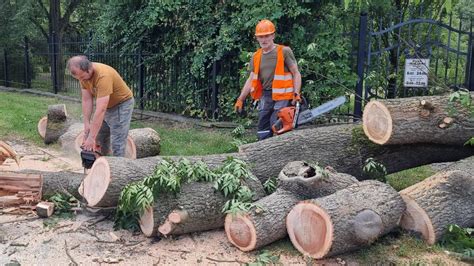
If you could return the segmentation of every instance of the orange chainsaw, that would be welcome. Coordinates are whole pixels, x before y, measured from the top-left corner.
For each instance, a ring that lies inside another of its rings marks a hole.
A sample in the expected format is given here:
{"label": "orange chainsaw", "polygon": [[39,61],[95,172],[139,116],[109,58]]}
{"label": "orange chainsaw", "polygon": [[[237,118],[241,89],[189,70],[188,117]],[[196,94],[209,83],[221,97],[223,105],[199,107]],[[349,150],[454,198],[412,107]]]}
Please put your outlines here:
{"label": "orange chainsaw", "polygon": [[344,96],[341,96],[310,110],[305,110],[300,113],[300,104],[298,101],[295,106],[291,106],[280,109],[277,114],[278,119],[272,126],[272,130],[275,134],[279,135],[292,130],[296,128],[300,125],[307,123],[313,120],[317,117],[334,109],[345,103],[346,99]]}

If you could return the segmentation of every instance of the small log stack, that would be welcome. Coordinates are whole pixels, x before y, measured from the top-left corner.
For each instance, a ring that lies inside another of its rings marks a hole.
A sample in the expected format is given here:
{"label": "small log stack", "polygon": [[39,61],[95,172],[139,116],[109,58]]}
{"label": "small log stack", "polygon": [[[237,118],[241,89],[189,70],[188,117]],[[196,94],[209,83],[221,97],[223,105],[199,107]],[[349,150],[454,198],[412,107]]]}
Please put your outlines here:
{"label": "small log stack", "polygon": [[[382,145],[395,144],[426,143],[433,143],[455,145],[461,146],[474,135],[474,120],[471,115],[469,109],[462,106],[458,103],[449,102],[449,95],[437,96],[417,97],[383,100],[375,100],[368,103],[364,109],[363,118],[363,129],[368,138],[375,143]],[[471,92],[471,97],[474,97],[474,92]]]}
{"label": "small log stack", "polygon": [[27,205],[33,206],[41,200],[42,190],[42,182],[43,184],[42,176],[38,174],[25,174],[13,172],[0,171],[0,207],[22,206]]}
{"label": "small log stack", "polygon": [[325,197],[303,201],[294,206],[287,216],[286,223],[288,234],[295,248],[305,255],[317,259],[358,249],[371,244],[378,238],[394,229],[397,225],[405,209],[405,203],[397,192],[390,185],[372,180],[367,180],[350,186]]}
{"label": "small log stack", "polygon": [[356,178],[346,174],[337,173],[328,169],[321,173],[317,172],[315,168],[302,161],[295,161],[287,164],[281,171],[278,179],[279,185],[278,189],[273,193],[255,202],[256,207],[250,213],[238,215],[227,214],[225,222],[225,230],[228,240],[242,251],[250,251],[284,238],[287,234],[285,220],[286,216],[293,206],[302,200],[329,195],[354,183],[358,182]]}
{"label": "small log stack", "polygon": [[[419,233],[424,240],[429,244],[433,244],[440,240],[451,223],[465,228],[474,226],[474,176],[473,172],[456,171],[441,172],[399,192],[407,205],[407,209],[402,218],[401,223],[402,228]],[[474,163],[471,159],[471,169]]]}

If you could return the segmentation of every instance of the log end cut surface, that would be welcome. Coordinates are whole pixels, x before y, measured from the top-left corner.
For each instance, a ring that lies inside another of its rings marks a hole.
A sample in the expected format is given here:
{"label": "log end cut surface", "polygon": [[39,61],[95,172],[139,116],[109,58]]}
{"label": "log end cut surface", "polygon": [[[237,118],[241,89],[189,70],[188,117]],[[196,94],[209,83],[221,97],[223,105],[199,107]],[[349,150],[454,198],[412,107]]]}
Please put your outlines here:
{"label": "log end cut surface", "polygon": [[47,118],[47,116],[43,116],[39,121],[37,125],[37,128],[38,132],[42,139],[44,139],[46,134]]}
{"label": "log end cut surface", "polygon": [[372,141],[377,144],[381,145],[386,143],[390,138],[392,134],[392,120],[390,112],[381,102],[375,101],[370,101],[364,109],[363,118],[363,129],[367,137]]}
{"label": "log end cut surface", "polygon": [[293,244],[302,254],[318,259],[324,257],[329,251],[331,247],[333,239],[333,225],[329,216],[325,210],[318,206],[310,202],[303,202],[296,205],[289,213],[286,220],[288,233]]}
{"label": "log end cut surface", "polygon": [[257,236],[256,235],[256,231],[253,223],[247,216],[237,215],[228,214],[225,219],[225,230],[228,240],[234,245],[243,251],[250,251],[254,249],[256,245]]}
{"label": "log end cut surface", "polygon": [[154,236],[153,235],[155,229],[154,226],[154,224],[153,207],[149,207],[144,211],[143,215],[140,216],[139,225],[140,223],[140,228],[144,235],[148,237]]}
{"label": "log end cut surface", "polygon": [[402,217],[400,222],[400,226],[406,230],[414,232],[420,233],[422,238],[430,245],[434,244],[436,240],[434,229],[431,220],[425,211],[412,199],[408,195],[400,194],[406,204],[406,209]]}
{"label": "log end cut surface", "polygon": [[96,206],[105,194],[109,185],[111,180],[110,172],[110,167],[108,161],[103,157],[99,157],[94,163],[88,175],[84,178],[83,185],[84,197],[90,206]]}

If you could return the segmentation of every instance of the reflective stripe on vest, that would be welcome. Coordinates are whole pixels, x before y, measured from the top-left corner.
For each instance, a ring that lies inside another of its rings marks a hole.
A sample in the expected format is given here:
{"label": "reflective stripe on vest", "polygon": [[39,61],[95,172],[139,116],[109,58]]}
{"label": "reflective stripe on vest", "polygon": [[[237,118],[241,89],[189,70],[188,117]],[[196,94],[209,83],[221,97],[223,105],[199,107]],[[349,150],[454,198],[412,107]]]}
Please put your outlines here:
{"label": "reflective stripe on vest", "polygon": [[[291,72],[284,72],[284,62],[283,45],[277,45],[277,62],[276,62],[274,78],[272,84],[272,99],[276,101],[279,100],[292,100],[294,92],[293,81],[293,77]],[[252,83],[251,91],[251,95],[253,99],[260,99],[263,93],[263,88],[258,76],[262,53],[262,49],[260,47],[254,55],[254,67]]]}

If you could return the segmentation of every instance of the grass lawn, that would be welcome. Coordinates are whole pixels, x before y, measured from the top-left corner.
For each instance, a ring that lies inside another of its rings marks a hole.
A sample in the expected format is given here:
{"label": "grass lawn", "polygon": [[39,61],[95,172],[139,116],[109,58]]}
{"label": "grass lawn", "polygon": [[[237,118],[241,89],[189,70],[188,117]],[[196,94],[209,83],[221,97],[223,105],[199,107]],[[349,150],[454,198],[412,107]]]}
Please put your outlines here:
{"label": "grass lawn", "polygon": [[[48,105],[65,103],[70,116],[80,121],[81,107],[79,103],[66,102],[60,99],[41,97],[27,94],[0,92],[0,139],[20,139],[31,142],[39,146],[44,146],[43,142],[37,132],[37,124],[40,118],[47,114]],[[160,123],[141,121],[132,121],[132,128],[151,127],[158,132],[162,140],[161,155],[193,155],[237,152],[236,148],[232,143],[233,139],[230,130],[216,130],[181,124],[175,124],[171,126]],[[439,246],[429,246],[403,232],[396,232],[378,240],[375,244],[368,248],[352,253],[341,255],[340,258],[349,261],[355,261],[364,265],[369,264],[391,263],[396,264],[453,264],[453,259],[445,261],[446,257]],[[386,180],[396,189],[400,190],[424,179],[435,172],[429,167],[424,166],[389,175]],[[301,255],[292,246],[288,239],[283,239],[255,253],[265,252],[265,251],[275,254]],[[309,266],[318,262],[308,259]]]}

